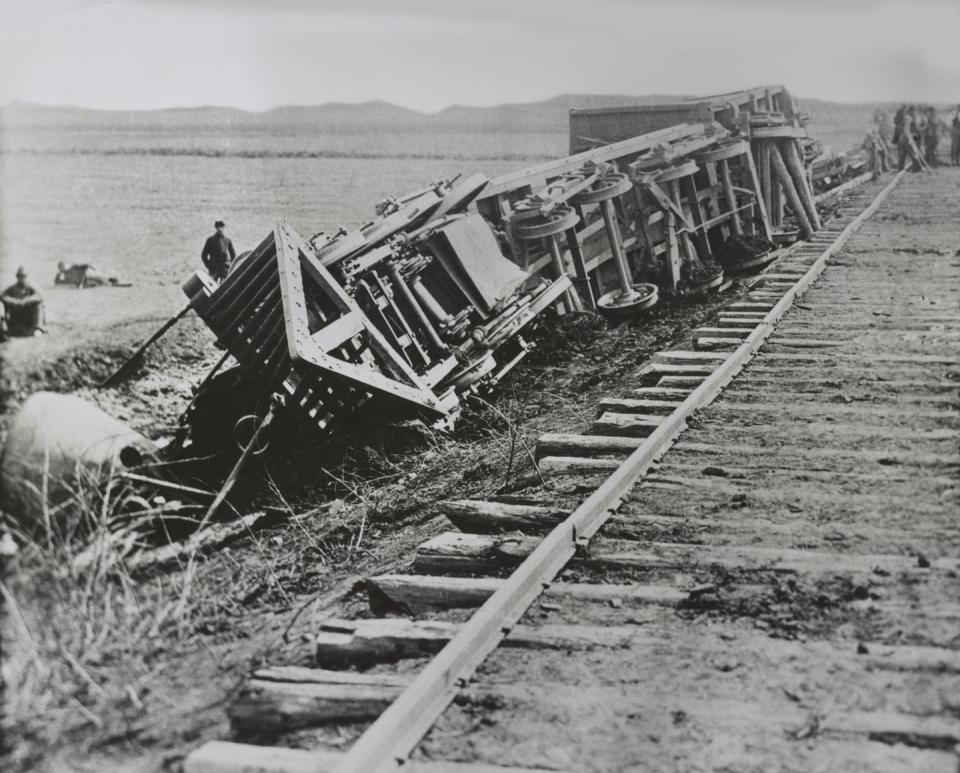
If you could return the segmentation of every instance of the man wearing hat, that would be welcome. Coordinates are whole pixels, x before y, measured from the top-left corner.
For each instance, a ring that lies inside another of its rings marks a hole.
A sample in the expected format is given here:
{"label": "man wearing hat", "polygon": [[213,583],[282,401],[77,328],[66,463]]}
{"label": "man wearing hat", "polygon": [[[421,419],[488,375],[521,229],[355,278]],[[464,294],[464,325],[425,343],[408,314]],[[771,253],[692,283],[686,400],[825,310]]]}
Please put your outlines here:
{"label": "man wearing hat", "polygon": [[201,256],[204,265],[212,276],[220,282],[227,276],[231,264],[237,255],[231,241],[224,233],[225,223],[218,219],[215,223],[215,233],[206,240]]}
{"label": "man wearing hat", "polygon": [[3,318],[7,333],[12,336],[31,336],[42,332],[42,297],[27,281],[27,273],[21,265],[16,272],[16,283],[6,288],[0,296],[4,309]]}

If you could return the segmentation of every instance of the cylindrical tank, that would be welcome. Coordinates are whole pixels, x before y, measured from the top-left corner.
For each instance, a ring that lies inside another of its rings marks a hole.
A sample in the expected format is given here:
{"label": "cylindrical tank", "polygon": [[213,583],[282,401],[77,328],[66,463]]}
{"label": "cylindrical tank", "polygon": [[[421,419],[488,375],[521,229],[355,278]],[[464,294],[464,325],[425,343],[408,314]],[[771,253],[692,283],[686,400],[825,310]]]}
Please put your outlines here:
{"label": "cylindrical tank", "polygon": [[39,391],[28,398],[17,413],[9,429],[0,462],[0,508],[28,534],[43,533],[48,517],[51,527],[63,533],[73,531],[82,512],[81,503],[77,501],[78,491],[90,491],[90,484],[100,481],[111,472],[137,466],[159,450],[154,443],[90,403],[74,396]]}

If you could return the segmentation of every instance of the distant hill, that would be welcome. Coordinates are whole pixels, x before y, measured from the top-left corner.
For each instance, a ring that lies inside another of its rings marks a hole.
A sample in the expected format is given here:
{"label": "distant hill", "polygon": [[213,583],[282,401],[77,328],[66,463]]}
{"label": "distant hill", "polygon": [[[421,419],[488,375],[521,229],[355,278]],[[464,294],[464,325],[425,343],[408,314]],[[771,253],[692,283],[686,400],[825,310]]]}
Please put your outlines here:
{"label": "distant hill", "polygon": [[424,113],[383,101],[356,103],[329,103],[312,106],[284,106],[261,112],[216,106],[135,111],[96,110],[78,107],[53,107],[17,102],[0,109],[0,123],[9,128],[89,126],[100,128],[111,127],[136,128],[241,126],[285,123],[296,126],[311,125],[322,131],[355,131],[359,129],[382,129],[387,127],[433,131],[553,132],[566,130],[568,111],[573,108],[592,108],[622,105],[655,104],[676,101],[682,97],[659,95],[640,97],[586,94],[582,95],[561,95],[541,102],[508,104],[486,107],[454,105],[435,113]]}
{"label": "distant hill", "polygon": [[[541,102],[506,104],[484,107],[453,105],[435,113],[424,113],[384,101],[285,106],[262,112],[252,112],[234,108],[215,106],[137,111],[96,110],[78,107],[53,107],[24,103],[14,103],[0,108],[0,127],[13,131],[40,128],[140,129],[169,130],[213,129],[227,131],[269,127],[273,130],[309,128],[318,134],[369,135],[397,132],[511,135],[533,133],[567,135],[569,109],[578,108],[603,108],[617,106],[664,104],[689,98],[681,95],[648,95],[644,96],[581,94],[565,94]],[[811,132],[837,147],[845,148],[861,139],[871,123],[874,110],[880,108],[891,114],[897,107],[892,103],[836,103],[813,99],[799,99],[800,105],[812,115]]]}

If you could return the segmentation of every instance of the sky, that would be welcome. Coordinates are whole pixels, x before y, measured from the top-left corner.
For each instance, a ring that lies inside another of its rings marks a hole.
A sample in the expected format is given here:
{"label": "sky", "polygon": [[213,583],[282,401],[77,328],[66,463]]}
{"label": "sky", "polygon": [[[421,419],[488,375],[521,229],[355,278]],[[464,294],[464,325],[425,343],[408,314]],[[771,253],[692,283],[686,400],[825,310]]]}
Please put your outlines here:
{"label": "sky", "polygon": [[483,105],[535,101],[567,93],[643,94],[711,94],[767,83],[783,83],[796,95],[839,101],[960,101],[960,0],[533,0],[354,0],[350,2],[311,0],[0,0],[0,105],[15,101],[112,109],[144,109],[215,104],[262,111],[279,105],[384,100],[427,112],[453,104]]}

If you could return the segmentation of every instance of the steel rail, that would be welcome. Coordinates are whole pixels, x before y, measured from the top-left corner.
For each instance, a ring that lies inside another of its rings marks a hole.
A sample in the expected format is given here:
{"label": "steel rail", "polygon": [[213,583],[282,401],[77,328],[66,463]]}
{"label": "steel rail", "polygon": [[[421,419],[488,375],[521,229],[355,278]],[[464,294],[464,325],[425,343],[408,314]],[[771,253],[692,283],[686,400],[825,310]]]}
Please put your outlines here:
{"label": "steel rail", "polygon": [[403,692],[360,737],[334,768],[333,773],[385,773],[399,769],[466,682],[572,557],[607,520],[639,477],[664,453],[686,426],[686,418],[710,403],[757,352],[798,296],[802,295],[820,275],[830,259],[877,209],[906,173],[902,170],[879,192],[870,205],[854,218],[771,310],[749,336],[657,428],[565,521],[555,527]]}

